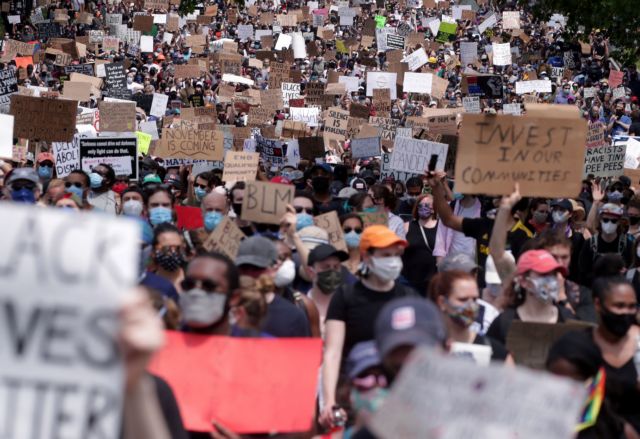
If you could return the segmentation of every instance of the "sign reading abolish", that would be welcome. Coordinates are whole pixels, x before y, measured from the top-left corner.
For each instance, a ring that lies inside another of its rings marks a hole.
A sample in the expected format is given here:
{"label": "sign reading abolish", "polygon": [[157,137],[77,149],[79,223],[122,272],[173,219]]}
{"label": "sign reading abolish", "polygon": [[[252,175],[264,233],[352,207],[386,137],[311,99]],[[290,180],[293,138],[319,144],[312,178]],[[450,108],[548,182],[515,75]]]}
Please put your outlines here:
{"label": "sign reading abolish", "polygon": [[40,209],[5,202],[0,208],[0,226],[5,234],[0,251],[0,338],[3,347],[0,351],[0,398],[3,407],[0,422],[3,438],[52,438],[64,431],[65,437],[116,439],[120,437],[124,381],[124,371],[116,337],[118,307],[128,290],[137,283],[138,252],[136,243],[142,238],[140,228],[135,222],[102,215],[86,214],[81,218],[53,209]]}
{"label": "sign reading abolish", "polygon": [[247,221],[271,224],[279,224],[288,204],[292,203],[294,194],[294,187],[290,185],[286,185],[277,183],[268,183],[259,181],[247,182],[243,203],[241,219]]}
{"label": "sign reading abolish", "polygon": [[163,158],[185,158],[215,161],[219,161],[223,160],[224,152],[224,138],[223,133],[219,131],[209,130],[167,129],[163,131],[163,139],[158,143],[154,154]]}
{"label": "sign reading abolish", "polygon": [[580,118],[577,108],[559,105],[532,104],[527,106],[527,116],[500,115],[494,116],[464,114],[456,160],[455,177],[458,190],[463,193],[500,195],[511,193],[516,182],[520,184],[520,192],[524,196],[559,197],[575,197],[580,192],[584,159],[584,146],[587,132],[586,121]]}

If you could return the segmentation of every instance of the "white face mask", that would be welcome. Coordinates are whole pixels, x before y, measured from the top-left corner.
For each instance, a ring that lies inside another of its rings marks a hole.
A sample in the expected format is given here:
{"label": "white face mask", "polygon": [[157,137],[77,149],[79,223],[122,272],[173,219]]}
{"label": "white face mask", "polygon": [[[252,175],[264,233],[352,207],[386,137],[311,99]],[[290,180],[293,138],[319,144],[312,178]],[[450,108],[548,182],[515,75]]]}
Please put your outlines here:
{"label": "white face mask", "polygon": [[200,288],[195,288],[180,294],[179,302],[183,319],[188,326],[195,327],[208,327],[220,321],[224,314],[227,297],[222,293],[208,293]]}
{"label": "white face mask", "polygon": [[616,233],[617,229],[617,224],[615,224],[611,222],[606,223],[601,221],[601,228],[603,233],[611,235]]}
{"label": "white face mask", "polygon": [[142,212],[143,208],[142,202],[138,200],[132,199],[133,200],[128,200],[123,203],[123,214],[129,216],[140,216]]}
{"label": "white face mask", "polygon": [[371,272],[381,279],[383,281],[391,281],[397,279],[401,272],[403,267],[402,259],[398,256],[393,256],[389,257],[371,257],[370,268]]}
{"label": "white face mask", "polygon": [[553,213],[552,211],[552,218],[553,222],[557,224],[561,224],[567,222],[567,221],[569,217],[569,213],[567,212],[554,211]]}
{"label": "white face mask", "polygon": [[276,287],[281,288],[286,286],[292,283],[295,277],[295,263],[291,260],[287,258],[281,265],[276,272],[274,278],[274,283]]}

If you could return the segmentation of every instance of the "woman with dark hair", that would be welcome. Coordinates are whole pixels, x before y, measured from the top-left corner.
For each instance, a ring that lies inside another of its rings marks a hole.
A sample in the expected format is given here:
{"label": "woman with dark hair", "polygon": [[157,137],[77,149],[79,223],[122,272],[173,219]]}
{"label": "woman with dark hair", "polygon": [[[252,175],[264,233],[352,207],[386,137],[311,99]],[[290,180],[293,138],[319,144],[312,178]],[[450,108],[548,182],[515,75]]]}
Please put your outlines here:
{"label": "woman with dark hair", "polygon": [[435,244],[438,221],[433,205],[433,196],[428,194],[418,196],[412,212],[412,221],[404,224],[407,240],[409,244],[403,256],[403,275],[411,285],[422,295],[426,294],[426,289],[432,276],[437,273],[437,263],[433,251]]}
{"label": "woman with dark hair", "polygon": [[356,274],[359,269],[361,261],[359,247],[362,233],[364,229],[364,224],[360,216],[354,213],[342,215],[340,221],[342,228],[349,255],[349,259],[342,264],[353,274]]}
{"label": "woman with dark hair", "polygon": [[548,200],[540,198],[536,198],[531,200],[529,208],[529,212],[525,220],[518,220],[515,225],[510,231],[509,238],[512,253],[516,259],[521,254],[523,245],[536,235],[544,231],[549,225],[549,216],[550,210]]}
{"label": "woman with dark hair", "polygon": [[602,353],[607,377],[606,383],[610,399],[614,410],[635,428],[640,433],[640,398],[638,360],[640,345],[640,329],[637,324],[638,303],[635,292],[631,284],[624,278],[620,276],[598,278],[593,282],[594,304],[599,317],[599,324],[596,328],[589,331],[593,341],[600,349]]}
{"label": "woman with dark hair", "polygon": [[388,222],[387,226],[402,239],[405,239],[406,234],[404,227],[404,223],[400,217],[392,213],[396,209],[397,200],[393,192],[387,186],[380,184],[376,184],[371,187],[368,192],[379,211],[387,213],[388,218]]}
{"label": "woman with dark hair", "polygon": [[349,212],[368,212],[372,210],[376,211],[377,209],[375,206],[371,196],[367,193],[361,192],[351,196],[348,200],[347,206]]}
{"label": "woman with dark hair", "polygon": [[428,288],[428,296],[441,311],[448,330],[450,342],[481,345],[491,348],[491,359],[503,361],[509,359],[510,363],[514,363],[503,344],[494,339],[483,336],[471,329],[471,325],[477,320],[480,308],[477,302],[479,298],[479,291],[475,276],[463,271],[453,270],[438,273],[432,278]]}
{"label": "woman with dark hair", "polygon": [[180,291],[180,284],[184,278],[184,267],[187,262],[186,247],[183,236],[177,228],[171,224],[167,223],[162,223],[155,228],[152,244],[152,262],[150,270],[169,281],[177,291]]}

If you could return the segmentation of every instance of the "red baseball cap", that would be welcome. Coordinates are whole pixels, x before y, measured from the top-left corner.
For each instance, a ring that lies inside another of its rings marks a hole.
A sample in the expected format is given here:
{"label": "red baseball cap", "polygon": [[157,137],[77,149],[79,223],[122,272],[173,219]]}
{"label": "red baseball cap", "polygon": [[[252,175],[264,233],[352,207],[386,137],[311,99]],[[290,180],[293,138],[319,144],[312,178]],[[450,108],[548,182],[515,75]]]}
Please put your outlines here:
{"label": "red baseball cap", "polygon": [[563,275],[567,276],[567,271],[547,250],[530,250],[522,254],[518,260],[517,265],[517,274],[520,275],[530,271],[533,271],[537,273],[544,274],[557,270],[559,270]]}
{"label": "red baseball cap", "polygon": [[287,178],[283,176],[276,176],[271,179],[270,182],[274,183],[285,184],[291,184],[291,181]]}

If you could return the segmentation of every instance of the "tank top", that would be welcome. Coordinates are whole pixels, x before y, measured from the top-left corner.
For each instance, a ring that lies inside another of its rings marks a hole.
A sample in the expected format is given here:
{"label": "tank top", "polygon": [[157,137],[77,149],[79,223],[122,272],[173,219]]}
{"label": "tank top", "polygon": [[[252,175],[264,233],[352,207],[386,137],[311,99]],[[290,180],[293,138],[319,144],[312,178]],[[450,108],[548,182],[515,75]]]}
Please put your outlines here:
{"label": "tank top", "polygon": [[[409,223],[406,239],[410,245],[405,250],[403,257],[403,275],[407,280],[418,292],[422,296],[426,295],[426,289],[429,281],[433,275],[437,272],[436,259],[433,255],[433,250],[435,246],[437,226],[429,228],[420,227],[418,221],[414,220]],[[421,231],[421,228],[424,232],[424,237]]]}

